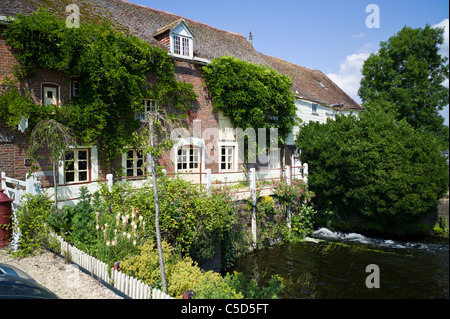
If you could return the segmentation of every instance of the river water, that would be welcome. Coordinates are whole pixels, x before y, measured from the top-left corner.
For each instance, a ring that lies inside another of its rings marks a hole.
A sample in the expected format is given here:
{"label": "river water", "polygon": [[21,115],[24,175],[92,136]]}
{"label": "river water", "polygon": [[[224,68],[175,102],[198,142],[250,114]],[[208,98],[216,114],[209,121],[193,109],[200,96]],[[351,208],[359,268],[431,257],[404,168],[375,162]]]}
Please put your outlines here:
{"label": "river water", "polygon": [[[438,298],[449,299],[449,240],[431,240],[415,242],[370,238],[359,234],[335,232],[322,228],[313,233],[309,241],[292,244],[281,244],[257,251],[239,259],[231,271],[243,272],[248,279],[254,279],[260,283],[264,283],[274,274],[278,274],[285,279],[285,293],[284,298],[291,299],[297,298],[320,299],[356,298],[375,299],[398,298],[406,299],[417,298],[423,299]],[[379,288],[366,286],[379,282]],[[366,270],[367,265],[376,265],[378,269],[372,268]]]}

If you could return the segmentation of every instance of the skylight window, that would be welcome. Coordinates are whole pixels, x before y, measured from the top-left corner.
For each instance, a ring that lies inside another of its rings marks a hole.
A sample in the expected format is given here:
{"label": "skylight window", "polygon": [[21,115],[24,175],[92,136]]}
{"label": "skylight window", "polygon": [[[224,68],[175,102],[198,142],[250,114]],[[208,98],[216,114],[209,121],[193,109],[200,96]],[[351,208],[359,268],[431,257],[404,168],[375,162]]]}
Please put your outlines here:
{"label": "skylight window", "polygon": [[327,88],[321,81],[317,81],[319,84],[320,85],[325,89],[327,89]]}

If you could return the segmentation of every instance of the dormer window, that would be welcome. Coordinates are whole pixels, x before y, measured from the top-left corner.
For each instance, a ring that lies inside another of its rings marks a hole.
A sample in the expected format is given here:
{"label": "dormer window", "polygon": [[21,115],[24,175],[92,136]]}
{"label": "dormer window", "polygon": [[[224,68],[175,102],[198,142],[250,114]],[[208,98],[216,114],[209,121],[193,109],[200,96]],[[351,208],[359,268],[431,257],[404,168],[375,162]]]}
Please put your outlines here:
{"label": "dormer window", "polygon": [[179,57],[187,59],[193,59],[193,41],[194,37],[192,33],[183,19],[179,19],[168,25],[160,29],[158,29],[154,37],[164,45],[165,45],[173,56]]}
{"label": "dormer window", "polygon": [[193,57],[193,35],[187,27],[184,21],[180,21],[170,32],[171,44],[171,53],[176,56],[192,59]]}

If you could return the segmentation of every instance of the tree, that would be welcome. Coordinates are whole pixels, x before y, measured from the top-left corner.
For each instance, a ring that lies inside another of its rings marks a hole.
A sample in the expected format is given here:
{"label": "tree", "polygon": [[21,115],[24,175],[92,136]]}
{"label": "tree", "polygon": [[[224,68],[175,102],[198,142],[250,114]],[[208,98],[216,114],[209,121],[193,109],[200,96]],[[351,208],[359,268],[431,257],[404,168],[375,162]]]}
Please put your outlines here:
{"label": "tree", "polygon": [[150,166],[152,177],[153,190],[155,206],[155,228],[160,266],[162,285],[163,291],[167,293],[167,287],[163,252],[160,225],[160,208],[158,188],[157,177],[157,169],[156,158],[164,151],[170,149],[173,145],[173,140],[171,140],[170,135],[173,130],[181,127],[181,123],[179,119],[169,116],[165,110],[152,109],[147,114],[148,123],[144,122],[139,130],[133,133],[134,143],[138,147],[143,149],[144,154],[149,154],[150,160]]}
{"label": "tree", "polygon": [[70,147],[77,144],[75,139],[71,130],[55,120],[52,119],[48,120],[44,120],[38,123],[34,128],[31,134],[30,141],[27,152],[29,153],[32,160],[37,162],[38,152],[41,148],[49,151],[52,165],[54,189],[55,193],[54,197],[55,201],[55,212],[57,212],[58,206],[58,192],[57,188],[58,184],[56,174],[57,169],[60,160],[64,160],[66,152],[70,150]]}
{"label": "tree", "polygon": [[448,141],[448,134],[443,126],[444,119],[439,113],[448,103],[449,89],[443,85],[444,80],[448,79],[449,71],[448,58],[439,55],[439,45],[443,43],[443,28],[433,28],[428,25],[424,28],[415,29],[405,26],[402,30],[385,42],[381,42],[379,51],[370,55],[363,65],[361,85],[358,93],[363,103],[374,102],[381,102],[394,112],[397,120],[405,119],[414,128],[430,132]]}
{"label": "tree", "polygon": [[313,201],[321,212],[334,212],[343,220],[348,218],[354,221],[356,217],[365,222],[366,231],[368,229],[399,235],[408,233],[408,227],[415,225],[421,217],[429,213],[436,207],[439,198],[447,192],[448,180],[448,168],[444,158],[440,154],[439,145],[432,134],[416,130],[404,120],[396,121],[394,115],[385,111],[386,105],[374,105],[369,103],[359,117],[342,115],[337,117],[335,121],[329,120],[326,124],[310,123],[300,128],[296,142],[297,146],[302,150],[301,156],[303,161],[308,162],[310,168],[309,179],[310,188],[317,195]]}

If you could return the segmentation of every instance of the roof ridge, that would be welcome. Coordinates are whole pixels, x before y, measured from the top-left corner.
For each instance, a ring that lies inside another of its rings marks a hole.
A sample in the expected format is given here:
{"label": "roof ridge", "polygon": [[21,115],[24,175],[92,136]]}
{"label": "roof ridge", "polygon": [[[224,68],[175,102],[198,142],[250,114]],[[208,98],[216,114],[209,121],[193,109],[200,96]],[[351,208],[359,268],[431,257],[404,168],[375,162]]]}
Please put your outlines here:
{"label": "roof ridge", "polygon": [[164,14],[172,16],[175,18],[182,19],[186,21],[187,22],[191,22],[195,24],[222,32],[230,34],[234,36],[245,38],[241,33],[238,33],[226,30],[220,29],[198,21],[187,18],[177,14],[166,11],[153,8],[143,5],[130,2],[131,1],[123,0],[119,0],[119,1],[132,5],[141,7],[159,14]]}

